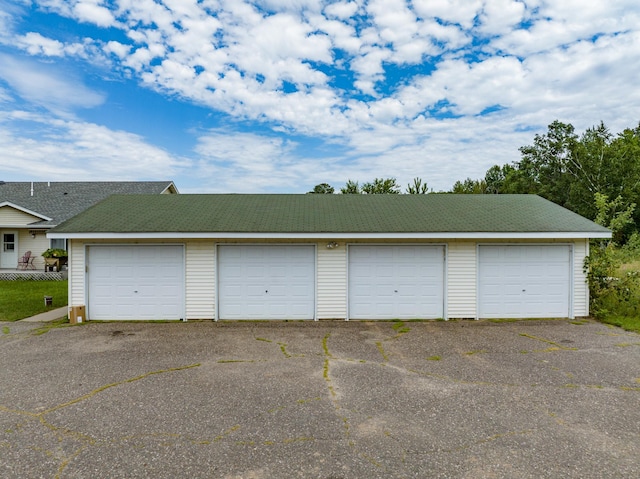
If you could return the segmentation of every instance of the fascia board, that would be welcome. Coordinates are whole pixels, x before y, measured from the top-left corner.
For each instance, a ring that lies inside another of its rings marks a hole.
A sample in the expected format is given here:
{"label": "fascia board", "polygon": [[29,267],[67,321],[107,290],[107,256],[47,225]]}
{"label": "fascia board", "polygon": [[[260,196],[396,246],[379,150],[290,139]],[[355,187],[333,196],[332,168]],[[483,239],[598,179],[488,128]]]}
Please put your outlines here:
{"label": "fascia board", "polygon": [[0,208],[3,207],[7,206],[15,209],[30,215],[41,219],[42,220],[46,221],[50,221],[53,219],[51,218],[46,216],[15,204],[10,202],[5,201],[5,202],[0,203]]}
{"label": "fascia board", "polygon": [[31,224],[18,224],[14,225],[8,224],[0,224],[0,228],[5,229],[26,229],[30,230],[47,231],[45,230],[50,229],[54,226],[35,226]]}
{"label": "fascia board", "polygon": [[171,192],[172,190],[176,192],[173,194],[179,194],[179,192],[173,181],[171,181],[165,188],[162,192],[161,194],[165,194],[167,191]]}
{"label": "fascia board", "polygon": [[284,239],[376,239],[479,239],[566,239],[611,238],[611,232],[509,232],[505,233],[499,232],[468,232],[408,233],[247,233],[225,232],[203,232],[199,233],[165,232],[156,233],[142,232],[118,233],[62,233],[48,232],[47,237],[51,239],[87,239],[91,240],[104,239]]}

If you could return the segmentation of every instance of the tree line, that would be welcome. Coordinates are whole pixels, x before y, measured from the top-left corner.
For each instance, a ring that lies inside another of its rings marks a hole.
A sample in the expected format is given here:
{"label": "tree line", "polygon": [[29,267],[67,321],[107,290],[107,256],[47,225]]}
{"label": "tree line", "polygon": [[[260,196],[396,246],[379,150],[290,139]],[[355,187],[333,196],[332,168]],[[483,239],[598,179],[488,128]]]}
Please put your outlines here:
{"label": "tree line", "polygon": [[[549,125],[546,133],[535,135],[532,144],[520,147],[520,159],[509,164],[495,165],[487,170],[484,177],[479,179],[468,178],[456,182],[449,191],[440,193],[475,194],[536,194],[588,218],[606,225],[625,215],[630,219],[620,237],[622,241],[634,232],[640,230],[640,212],[634,208],[640,201],[640,124],[634,128],[628,128],[614,135],[603,122],[578,135],[573,126],[556,120]],[[377,178],[372,181],[361,184],[357,181],[349,180],[339,191],[343,194],[421,194],[434,193],[421,178],[416,178],[403,190],[394,178]],[[334,187],[322,182],[308,193],[335,193]]]}
{"label": "tree line", "polygon": [[[395,178],[376,178],[370,182],[366,182],[361,185],[358,181],[348,180],[344,187],[339,190],[339,194],[402,194],[401,187]],[[434,191],[428,189],[427,183],[420,178],[414,178],[413,183],[408,185],[404,193],[409,194],[426,194]],[[335,190],[332,186],[326,183],[322,183],[315,186],[313,190],[308,192],[308,194],[334,194]]]}

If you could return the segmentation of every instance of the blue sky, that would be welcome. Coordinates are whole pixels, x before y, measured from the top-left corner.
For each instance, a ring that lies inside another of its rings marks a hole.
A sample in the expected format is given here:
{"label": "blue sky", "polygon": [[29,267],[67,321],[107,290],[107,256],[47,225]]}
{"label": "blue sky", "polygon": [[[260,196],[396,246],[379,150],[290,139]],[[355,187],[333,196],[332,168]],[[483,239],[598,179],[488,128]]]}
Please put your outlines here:
{"label": "blue sky", "polygon": [[301,0],[0,0],[0,181],[174,180],[181,192],[302,193],[325,181],[338,189],[349,179],[365,182],[378,177],[395,177],[403,188],[417,176],[435,190],[449,190],[456,180],[482,177],[490,166],[519,160],[518,147],[528,144],[555,119],[573,124],[580,131],[604,121],[614,133],[640,122],[640,4],[635,0],[523,0],[363,0],[341,1]]}

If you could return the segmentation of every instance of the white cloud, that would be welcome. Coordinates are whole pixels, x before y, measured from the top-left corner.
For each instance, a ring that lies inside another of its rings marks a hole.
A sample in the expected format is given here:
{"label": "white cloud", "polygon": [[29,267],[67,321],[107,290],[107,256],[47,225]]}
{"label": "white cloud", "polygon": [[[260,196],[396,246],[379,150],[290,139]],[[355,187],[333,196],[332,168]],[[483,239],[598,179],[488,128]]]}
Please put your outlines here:
{"label": "white cloud", "polygon": [[334,48],[340,49],[352,54],[356,55],[363,42],[358,36],[353,26],[341,21],[329,19],[322,15],[309,15],[309,24],[315,29],[326,33]]}
{"label": "white cloud", "polygon": [[20,37],[17,37],[18,45],[25,49],[29,54],[34,55],[57,56],[64,56],[65,52],[64,44],[59,41],[43,37],[40,33],[30,32]]}
{"label": "white cloud", "polygon": [[483,4],[482,0],[413,0],[414,7],[417,13],[424,18],[437,18],[443,21],[460,25],[467,30],[472,27],[476,17],[481,10]]}
{"label": "white cloud", "polygon": [[323,168],[313,161],[294,155],[296,144],[278,137],[268,137],[247,133],[232,132],[221,130],[212,130],[201,136],[195,150],[200,159],[197,164],[196,173],[201,179],[201,183],[207,191],[220,192],[244,192],[285,191],[293,188],[304,188],[311,182],[310,189],[324,178],[331,167],[327,162]]}
{"label": "white cloud", "polygon": [[214,130],[200,137],[195,150],[201,157],[224,163],[230,163],[248,173],[252,170],[260,174],[269,174],[275,171],[274,165],[287,155],[295,145],[288,143],[277,137],[269,138],[247,133],[230,134],[228,131]]}
{"label": "white cloud", "polygon": [[17,35],[12,40],[12,45],[25,51],[32,56],[49,57],[64,57],[76,59],[80,58],[96,65],[103,65],[107,63],[104,53],[110,53],[109,46],[103,46],[102,42],[96,41],[89,38],[84,38],[82,42],[63,42],[42,36],[39,32],[29,32],[23,35]]}
{"label": "white cloud", "polygon": [[632,31],[637,31],[637,27],[640,22],[640,13],[637,2],[626,0],[612,2],[605,0],[597,0],[589,3],[588,9],[584,2],[576,0],[568,0],[560,2],[552,2],[541,5],[535,16],[531,16],[530,20],[533,24],[527,29],[514,29],[497,38],[492,41],[492,46],[506,52],[521,56],[527,56],[535,53],[542,52],[583,40],[590,41],[594,36],[614,34]]}
{"label": "white cloud", "polygon": [[22,12],[22,7],[16,4],[8,2],[5,0],[0,0],[0,43],[10,43],[14,32],[14,27],[16,23],[16,19]]}
{"label": "white cloud", "polygon": [[73,18],[82,22],[94,24],[101,27],[108,27],[117,25],[113,14],[108,5],[110,2],[107,0],[38,0],[37,5],[46,10],[54,11],[61,15],[69,18]]}
{"label": "white cloud", "polygon": [[321,0],[258,0],[257,3],[270,10],[281,11],[300,11],[304,10],[317,11],[321,9],[324,2]]}
{"label": "white cloud", "polygon": [[520,0],[493,0],[486,3],[480,17],[480,31],[484,33],[495,35],[499,35],[511,32],[513,28],[523,21],[525,12],[525,4]]}
{"label": "white cloud", "polygon": [[[540,0],[346,0],[332,2],[316,0],[190,0],[120,0],[114,3],[95,0],[40,0],[39,6],[74,19],[123,31],[117,42],[112,35],[85,39],[39,32],[34,28],[11,37],[11,44],[0,34],[6,48],[20,47],[29,55],[46,57],[51,62],[78,58],[113,62],[114,71],[135,77],[146,87],[229,114],[232,119],[257,121],[281,135],[275,138],[214,130],[198,140],[199,167],[212,177],[223,174],[226,191],[254,191],[275,186],[299,185],[307,178],[347,180],[346,176],[365,181],[374,176],[398,176],[403,184],[420,175],[441,189],[452,185],[445,178],[481,175],[491,164],[516,160],[518,147],[530,140],[532,133],[521,133],[522,128],[543,128],[556,117],[584,129],[602,119],[615,131],[637,121],[640,92],[635,86],[640,75],[640,8],[635,0],[571,0],[552,2]],[[57,68],[4,55],[0,75],[11,89],[0,97],[5,102],[18,95],[59,115],[100,104],[106,98]],[[344,156],[327,160],[335,169],[317,167],[319,161],[297,156],[296,145],[283,139],[289,132],[311,135],[347,148]],[[13,25],[18,14],[0,14],[0,25]],[[110,140],[111,134],[88,128],[100,142]],[[487,109],[501,109],[486,116]]]}
{"label": "white cloud", "polygon": [[164,179],[172,177],[189,164],[187,160],[173,157],[168,152],[147,143],[139,136],[124,131],[114,131],[96,124],[73,121],[58,120],[47,117],[19,111],[2,111],[0,115],[0,149],[3,153],[0,157],[0,171],[4,171],[5,175],[24,175],[25,171],[29,173],[30,178],[45,180],[94,180],[98,178],[102,180]]}
{"label": "white cloud", "polygon": [[325,7],[324,12],[328,17],[334,17],[339,19],[346,20],[353,16],[358,10],[358,5],[354,0],[349,2],[341,2],[331,3]]}
{"label": "white cloud", "polygon": [[76,3],[73,8],[75,16],[81,21],[95,24],[101,27],[105,27],[114,26],[115,20],[110,10],[102,5],[102,0],[81,0]]}
{"label": "white cloud", "polygon": [[119,42],[115,41],[110,41],[105,45],[104,50],[107,54],[112,53],[116,55],[121,59],[125,58],[131,50],[131,46],[123,44]]}
{"label": "white cloud", "polygon": [[13,99],[9,92],[5,89],[1,87],[0,88],[0,103],[8,102],[13,100]]}
{"label": "white cloud", "polygon": [[42,106],[61,115],[66,115],[76,108],[90,108],[102,104],[105,100],[104,95],[90,89],[80,82],[63,73],[56,68],[36,62],[22,60],[6,55],[0,54],[0,63],[5,66],[0,72],[0,78],[4,79],[22,98],[37,105]]}

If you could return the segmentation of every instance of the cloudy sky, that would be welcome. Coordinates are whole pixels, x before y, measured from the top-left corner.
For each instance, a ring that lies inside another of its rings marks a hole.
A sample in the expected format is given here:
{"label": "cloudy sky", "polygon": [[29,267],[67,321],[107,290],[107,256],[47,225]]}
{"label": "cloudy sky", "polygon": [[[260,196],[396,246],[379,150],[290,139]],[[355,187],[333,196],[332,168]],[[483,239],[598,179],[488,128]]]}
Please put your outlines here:
{"label": "cloudy sky", "polygon": [[171,0],[0,0],[0,181],[143,180],[173,179],[181,192],[273,192],[304,193],[323,181],[339,189],[349,178],[363,182],[379,177],[395,177],[402,186],[419,176],[437,191],[450,189],[456,180],[482,177],[490,166],[519,160],[518,146],[527,145],[555,119],[574,124],[579,132],[602,121],[615,133],[640,122],[640,3],[636,0]]}

